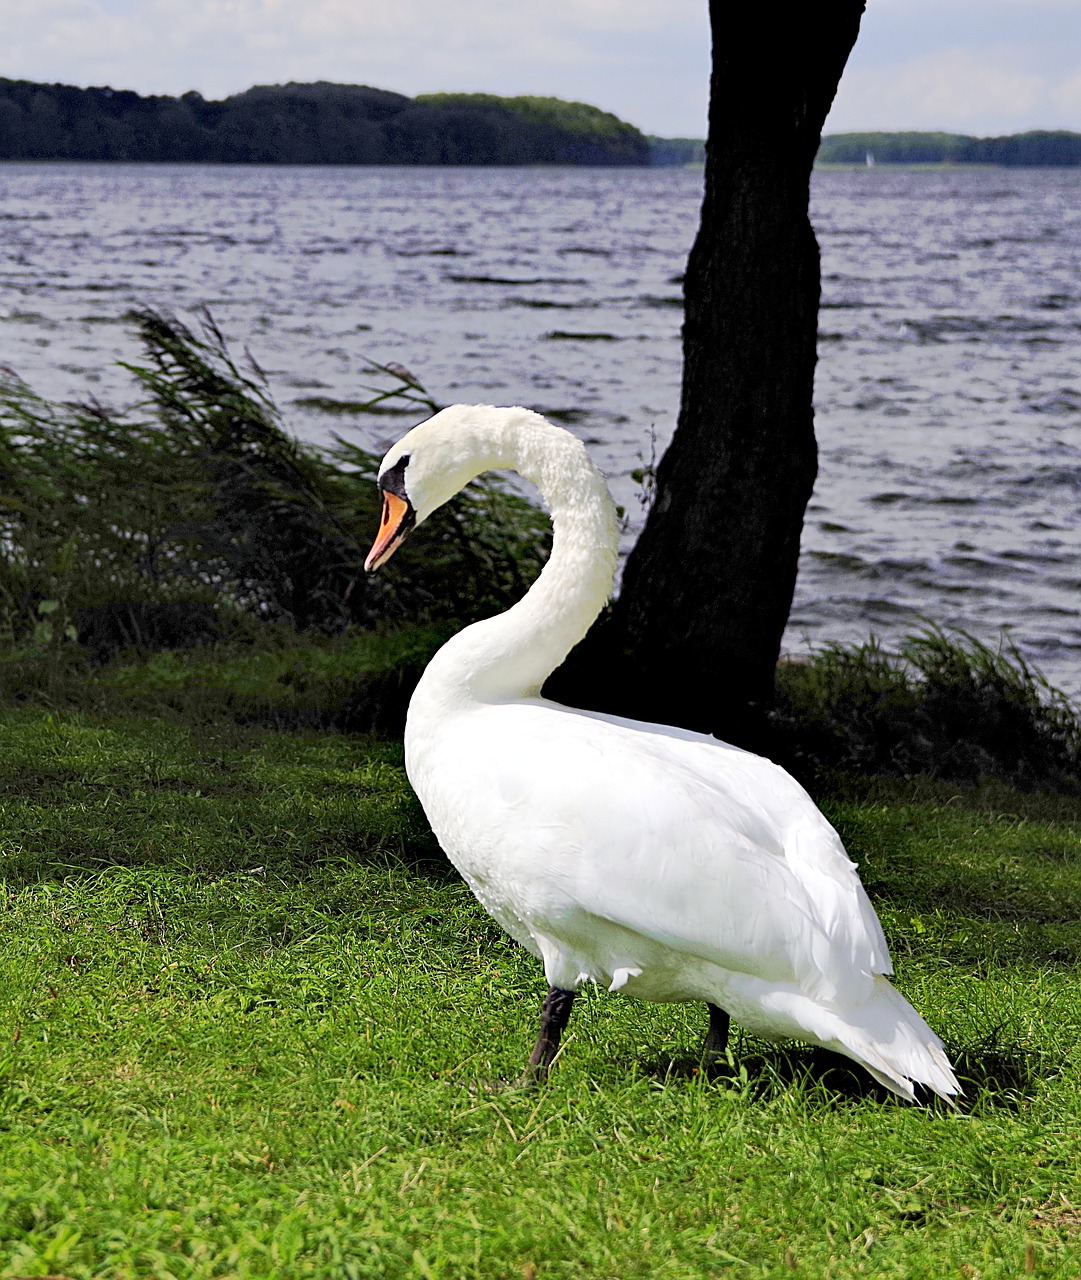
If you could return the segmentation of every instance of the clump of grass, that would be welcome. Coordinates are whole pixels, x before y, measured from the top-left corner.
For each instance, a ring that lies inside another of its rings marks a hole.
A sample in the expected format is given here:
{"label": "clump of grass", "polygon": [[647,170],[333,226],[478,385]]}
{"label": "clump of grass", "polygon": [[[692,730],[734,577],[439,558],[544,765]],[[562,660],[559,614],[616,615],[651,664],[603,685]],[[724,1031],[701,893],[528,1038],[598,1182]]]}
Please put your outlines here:
{"label": "clump of grass", "polygon": [[[120,414],[99,404],[53,406],[12,375],[0,376],[0,638],[26,653],[50,654],[79,639],[100,660],[129,645],[158,648],[218,639],[252,623],[284,622],[299,631],[333,631],[395,617],[470,619],[505,607],[537,574],[546,552],[547,522],[537,509],[489,480],[476,484],[417,531],[399,557],[403,570],[392,579],[368,580],[361,565],[378,520],[377,458],[344,440],[329,453],[291,437],[253,359],[238,363],[208,312],[199,332],[160,312],[145,309],[132,315],[146,359],[127,366],[144,397],[137,409]],[[421,417],[438,407],[411,373],[397,365],[373,365],[371,370],[391,385],[370,389],[373,407],[395,401]]]}
{"label": "clump of grass", "polygon": [[855,647],[828,645],[805,660],[783,662],[778,669],[778,699],[773,721],[784,752],[805,775],[833,773],[897,777],[921,776],[970,784],[993,778],[1019,789],[1081,795],[1081,718],[1075,708],[1006,639],[995,649],[966,634],[930,628],[908,639],[896,653],[884,649],[876,639]]}

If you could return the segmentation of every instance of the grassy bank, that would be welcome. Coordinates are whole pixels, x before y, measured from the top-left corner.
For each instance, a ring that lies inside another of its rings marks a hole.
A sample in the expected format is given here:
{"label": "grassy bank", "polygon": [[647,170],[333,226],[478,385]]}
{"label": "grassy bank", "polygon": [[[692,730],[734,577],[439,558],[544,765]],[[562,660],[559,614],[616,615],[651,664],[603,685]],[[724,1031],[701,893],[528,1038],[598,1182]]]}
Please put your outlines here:
{"label": "grassy bank", "polygon": [[[899,1276],[1076,1277],[1081,1225],[1076,1133],[1081,1132],[1081,994],[1081,811],[1039,823],[1011,815],[1005,790],[994,814],[948,802],[845,801],[831,807],[882,913],[905,991],[946,1039],[966,1084],[963,1114],[903,1107],[828,1055],[735,1037],[732,1070],[710,1081],[695,1066],[705,1018],[698,1007],[651,1007],[597,991],[584,994],[550,1084],[534,1094],[486,1092],[484,1082],[514,1076],[530,1049],[543,982],[537,963],[506,941],[439,856],[404,779],[397,746],[357,735],[270,730],[181,704],[150,715],[153,694],[178,683],[179,658],[113,669],[107,681],[145,699],[91,713],[30,706],[3,709],[0,794],[6,902],[0,1064],[0,1274],[84,1277],[506,1277]],[[243,662],[233,659],[218,685],[239,688]]]}

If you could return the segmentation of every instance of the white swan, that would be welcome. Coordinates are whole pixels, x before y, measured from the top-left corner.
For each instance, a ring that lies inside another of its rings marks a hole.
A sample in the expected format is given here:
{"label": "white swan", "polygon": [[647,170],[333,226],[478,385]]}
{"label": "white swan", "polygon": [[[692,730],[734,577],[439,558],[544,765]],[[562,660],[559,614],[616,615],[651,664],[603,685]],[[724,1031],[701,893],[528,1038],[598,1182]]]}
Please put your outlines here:
{"label": "white swan", "polygon": [[484,470],[513,469],[536,484],[550,510],[555,535],[549,561],[525,597],[506,612],[461,630],[432,658],[411,700],[405,734],[406,769],[441,845],[482,904],[508,933],[542,960],[550,988],[530,1069],[542,1076],[553,1059],[578,985],[586,979],[649,1001],[705,1001],[711,1008],[710,1052],[724,1048],[729,1013],[751,1031],[773,1038],[795,1037],[841,1052],[907,1100],[918,1082],[946,1098],[961,1091],[938,1038],[884,975],[892,971],[882,928],[837,834],[797,782],[772,762],[700,733],[570,708],[541,698],[541,684],[585,633],[611,592],[617,549],[616,515],[605,484],[576,438],[523,408],[454,405],[411,430],[389,450],[379,471],[384,516],[365,568],[383,565],[407,533]]}

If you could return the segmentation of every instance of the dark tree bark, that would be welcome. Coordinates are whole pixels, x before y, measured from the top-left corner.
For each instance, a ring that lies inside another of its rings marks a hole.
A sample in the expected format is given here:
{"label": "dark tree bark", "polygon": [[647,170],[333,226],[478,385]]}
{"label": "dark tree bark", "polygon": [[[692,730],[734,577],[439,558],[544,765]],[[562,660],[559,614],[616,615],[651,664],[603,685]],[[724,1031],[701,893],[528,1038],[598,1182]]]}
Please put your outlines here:
{"label": "dark tree bark", "polygon": [[689,259],[685,282],[684,373],[678,428],[657,469],[655,503],[625,569],[622,590],[611,612],[553,677],[546,692],[568,702],[702,730],[761,749],[764,711],[772,697],[774,671],[794,589],[802,521],[818,467],[812,404],[820,282],[819,252],[808,214],[810,174],[825,118],[859,27],[865,0],[804,0],[796,4],[733,5],[730,0],[711,0],[713,63],[704,199],[700,229]]}

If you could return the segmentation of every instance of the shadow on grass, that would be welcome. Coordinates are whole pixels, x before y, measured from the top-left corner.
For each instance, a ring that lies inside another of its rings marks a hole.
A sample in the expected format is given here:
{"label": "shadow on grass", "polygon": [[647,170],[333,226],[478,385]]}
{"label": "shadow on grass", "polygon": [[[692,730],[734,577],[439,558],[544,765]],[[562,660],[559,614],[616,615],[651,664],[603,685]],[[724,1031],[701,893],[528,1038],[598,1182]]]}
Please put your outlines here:
{"label": "shadow on grass", "polygon": [[[836,824],[850,854],[859,863],[862,882],[873,901],[899,911],[955,918],[959,925],[967,921],[1016,926],[1068,925],[1081,917],[1081,848],[1076,827],[1063,825],[1040,828],[1008,822],[980,826],[966,817],[897,809],[885,817],[862,820],[860,814],[838,814]],[[1054,944],[1060,952],[1065,942],[1061,938]]]}
{"label": "shadow on grass", "polygon": [[[893,850],[888,879],[868,868],[861,879],[873,902],[914,914],[941,915],[957,920],[1020,926],[1065,925],[1077,920],[1081,906],[1074,855],[1051,846],[1024,850],[1029,863],[1005,864],[976,867],[962,854],[956,856],[945,846],[939,849],[936,863],[920,850],[909,856],[900,839]],[[1056,942],[1055,951],[1061,954],[1064,943]],[[1073,963],[1076,958],[1072,953],[1066,962]]]}
{"label": "shadow on grass", "polygon": [[322,877],[331,866],[342,864],[390,872],[401,872],[436,885],[460,882],[459,873],[436,846],[408,847],[396,853],[365,847],[339,849],[328,855],[308,859],[294,858],[275,858],[263,850],[242,864],[223,865],[219,859],[202,861],[182,854],[169,858],[156,853],[140,857],[138,849],[123,849],[104,857],[100,851],[68,846],[49,856],[28,854],[17,860],[13,857],[4,868],[2,878],[5,888],[11,892],[50,882],[95,878],[112,869],[155,870],[195,876],[207,884],[245,873],[265,875],[267,884],[280,883],[284,894],[290,892],[295,885]]}
{"label": "shadow on grass", "polygon": [[898,777],[833,773],[819,778],[815,793],[820,802],[869,803],[879,805],[927,805],[952,811],[974,813],[988,818],[1022,820],[1040,823],[1081,823],[1081,797],[1052,793],[1044,790],[1020,791],[995,778],[982,778],[976,783],[965,784],[934,778],[924,774]]}
{"label": "shadow on grass", "polygon": [[1024,1099],[1035,1095],[1041,1079],[1048,1073],[1048,1065],[1042,1055],[1000,1041],[997,1027],[979,1041],[961,1049],[951,1055],[956,1074],[970,1101],[981,1095],[982,1100],[997,1109],[1020,1110]]}
{"label": "shadow on grass", "polygon": [[[211,883],[241,874],[260,874],[268,885],[280,884],[286,894],[296,885],[320,880],[336,867],[397,872],[435,884],[452,884],[461,878],[432,835],[417,801],[411,795],[372,804],[367,814],[363,797],[358,799],[356,815],[342,822],[335,814],[315,814],[299,832],[297,813],[259,814],[259,788],[239,778],[201,779],[199,787],[171,778],[144,780],[138,787],[107,781],[62,787],[63,774],[50,778],[48,770],[30,770],[26,779],[38,810],[21,830],[9,830],[11,840],[0,861],[0,878],[9,892],[48,882],[95,879],[112,870],[174,874]],[[195,831],[195,838],[176,839],[177,829],[189,826],[189,812],[204,805],[218,806]],[[88,809],[107,810],[105,821],[87,821],[79,801]],[[54,799],[61,813],[51,812]]]}
{"label": "shadow on grass", "polygon": [[638,1065],[643,1074],[658,1080],[691,1079],[703,1074],[709,1079],[747,1094],[757,1101],[767,1100],[800,1084],[821,1091],[834,1106],[847,1101],[869,1099],[884,1102],[895,1096],[845,1057],[824,1049],[807,1047],[781,1047],[767,1052],[735,1053],[732,1064],[706,1065],[699,1056],[669,1057],[640,1061]]}
{"label": "shadow on grass", "polygon": [[[703,1074],[758,1101],[767,1101],[796,1087],[815,1094],[830,1108],[867,1100],[883,1104],[898,1097],[845,1056],[819,1047],[792,1045],[735,1054],[732,1062],[708,1067],[699,1056],[664,1057],[640,1060],[637,1065],[644,1076],[663,1081],[692,1079]],[[998,1043],[994,1032],[982,1042],[949,1055],[964,1092],[959,1104],[962,1110],[979,1096],[982,1104],[1009,1111],[1020,1111],[1025,1099],[1035,1094],[1042,1072],[1041,1063],[1030,1053]],[[926,1106],[946,1106],[933,1093],[917,1085],[917,1101]]]}

